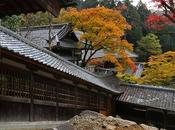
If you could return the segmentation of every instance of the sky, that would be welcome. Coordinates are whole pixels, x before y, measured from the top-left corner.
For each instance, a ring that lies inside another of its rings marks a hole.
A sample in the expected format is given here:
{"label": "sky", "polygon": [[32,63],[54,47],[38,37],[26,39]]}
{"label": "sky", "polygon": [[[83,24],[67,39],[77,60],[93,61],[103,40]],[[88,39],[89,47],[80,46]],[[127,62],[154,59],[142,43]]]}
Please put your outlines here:
{"label": "sky", "polygon": [[[143,3],[147,3],[146,4],[149,9],[154,9],[155,8],[153,2],[152,4],[151,0],[142,0]],[[137,5],[137,3],[141,0],[131,0],[133,1],[133,5]]]}

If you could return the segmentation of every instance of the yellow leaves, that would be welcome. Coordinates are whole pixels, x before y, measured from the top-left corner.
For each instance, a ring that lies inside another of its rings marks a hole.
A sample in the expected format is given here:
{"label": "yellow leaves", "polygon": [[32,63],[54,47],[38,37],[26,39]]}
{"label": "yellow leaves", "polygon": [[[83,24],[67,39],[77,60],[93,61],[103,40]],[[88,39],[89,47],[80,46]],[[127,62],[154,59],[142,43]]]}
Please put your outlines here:
{"label": "yellow leaves", "polygon": [[140,79],[140,83],[145,84],[162,85],[170,85],[171,83],[171,81],[175,80],[175,52],[167,52],[158,56],[151,56],[148,63],[148,67],[146,67],[146,68],[143,74],[145,75]]}
{"label": "yellow leaves", "polygon": [[[64,12],[62,17],[61,18],[64,22],[67,21],[72,22],[75,28],[76,28],[81,31],[85,32],[87,33],[82,36],[81,40],[90,39],[92,42],[94,46],[101,44],[101,45],[106,44],[107,46],[106,42],[108,42],[109,46],[110,48],[112,43],[113,42],[118,42],[118,44],[119,46],[122,41],[121,42],[121,38],[124,34],[126,29],[127,30],[131,28],[131,27],[126,21],[124,17],[121,15],[119,11],[105,8],[106,7],[100,7],[96,8],[84,9],[80,10],[80,11],[74,8],[70,8],[66,11]],[[89,35],[94,35],[96,38],[92,37]],[[109,40],[108,39],[112,39],[114,40],[109,42]],[[127,44],[122,44],[127,47],[128,47]]]}
{"label": "yellow leaves", "polygon": [[133,44],[129,43],[128,42],[128,41],[124,39],[121,41],[123,46],[124,46],[125,48],[126,46],[129,51],[133,51]]}
{"label": "yellow leaves", "polygon": [[170,51],[168,52],[167,52],[161,55],[157,56],[151,56],[149,60],[150,61],[149,64],[151,65],[152,64],[156,64],[166,62],[175,61],[175,52]]}
{"label": "yellow leaves", "polygon": [[138,83],[139,80],[140,79],[130,74],[117,73],[119,74],[115,75],[120,79],[124,81],[125,82],[134,84]]}

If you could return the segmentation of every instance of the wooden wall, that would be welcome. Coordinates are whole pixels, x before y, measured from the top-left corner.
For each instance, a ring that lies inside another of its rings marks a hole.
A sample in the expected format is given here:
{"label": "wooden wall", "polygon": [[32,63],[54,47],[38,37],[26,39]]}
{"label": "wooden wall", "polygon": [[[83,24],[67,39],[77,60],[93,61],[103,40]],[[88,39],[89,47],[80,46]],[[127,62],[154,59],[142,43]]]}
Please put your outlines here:
{"label": "wooden wall", "polygon": [[34,72],[21,69],[1,63],[0,68],[0,107],[0,121],[30,121],[53,120],[60,120],[67,119],[80,112],[87,109],[97,111],[102,111],[108,113],[107,109],[109,108],[111,97],[109,99],[107,95],[101,93],[79,87],[75,85],[72,85],[61,82],[57,79],[53,79],[37,74]]}
{"label": "wooden wall", "polygon": [[174,130],[175,128],[175,112],[173,112],[165,110],[160,109],[152,108],[149,107],[136,105],[122,102],[117,102],[117,115],[118,115],[123,118],[129,120],[135,121],[139,123],[142,123],[155,126],[159,128],[166,128],[168,130]]}

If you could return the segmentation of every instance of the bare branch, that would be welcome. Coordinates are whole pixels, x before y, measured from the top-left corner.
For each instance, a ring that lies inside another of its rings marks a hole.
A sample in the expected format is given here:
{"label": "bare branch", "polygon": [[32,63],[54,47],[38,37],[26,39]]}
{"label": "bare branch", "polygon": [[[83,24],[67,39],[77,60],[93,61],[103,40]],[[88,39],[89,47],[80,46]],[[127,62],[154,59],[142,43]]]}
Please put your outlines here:
{"label": "bare branch", "polygon": [[170,15],[169,15],[167,7],[165,5],[163,6],[164,8],[164,14],[163,15],[168,18],[168,19],[174,23],[175,23],[174,17],[173,19]]}
{"label": "bare branch", "polygon": [[[164,8],[166,7],[168,9],[174,14],[175,14],[175,9],[173,5],[169,5],[163,0],[161,2],[161,3]],[[169,0],[169,2],[174,4],[173,0]]]}
{"label": "bare branch", "polygon": [[94,52],[90,54],[90,55],[86,61],[85,63],[84,61],[84,66],[88,65],[87,64],[90,60],[93,55],[98,51],[104,48],[100,48],[95,50],[94,51]]}

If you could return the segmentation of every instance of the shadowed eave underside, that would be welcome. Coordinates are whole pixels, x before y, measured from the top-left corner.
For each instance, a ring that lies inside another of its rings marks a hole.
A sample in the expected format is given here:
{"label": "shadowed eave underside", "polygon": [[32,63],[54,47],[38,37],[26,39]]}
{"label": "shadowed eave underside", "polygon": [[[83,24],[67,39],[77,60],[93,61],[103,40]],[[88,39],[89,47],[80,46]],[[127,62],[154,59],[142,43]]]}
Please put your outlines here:
{"label": "shadowed eave underside", "polygon": [[58,16],[59,12],[61,8],[66,7],[72,3],[71,0],[0,0],[0,16],[1,18],[5,16],[17,14],[16,15],[23,13],[34,13],[38,11],[43,11],[43,12],[47,11],[51,12],[54,16]]}

